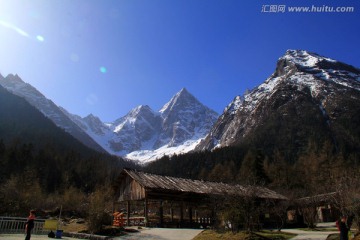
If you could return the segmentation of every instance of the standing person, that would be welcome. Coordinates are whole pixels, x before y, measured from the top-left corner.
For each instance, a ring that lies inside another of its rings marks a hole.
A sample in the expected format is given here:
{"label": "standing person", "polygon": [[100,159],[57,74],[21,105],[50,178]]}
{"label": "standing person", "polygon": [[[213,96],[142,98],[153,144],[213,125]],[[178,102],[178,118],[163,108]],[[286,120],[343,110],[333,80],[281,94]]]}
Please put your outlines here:
{"label": "standing person", "polygon": [[346,216],[342,216],[341,219],[340,223],[339,224],[340,236],[340,240],[348,240],[348,236],[349,228],[347,224],[347,220]]}
{"label": "standing person", "polygon": [[32,209],[30,212],[29,218],[28,216],[27,221],[25,226],[26,236],[25,240],[30,240],[31,236],[31,232],[34,227],[35,213],[34,209],[33,211]]}

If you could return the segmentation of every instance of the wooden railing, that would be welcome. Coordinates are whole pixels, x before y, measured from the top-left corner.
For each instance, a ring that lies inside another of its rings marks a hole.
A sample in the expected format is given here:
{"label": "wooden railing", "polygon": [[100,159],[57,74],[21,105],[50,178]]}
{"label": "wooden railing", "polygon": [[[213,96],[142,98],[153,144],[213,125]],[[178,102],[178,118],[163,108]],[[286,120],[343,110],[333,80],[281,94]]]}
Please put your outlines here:
{"label": "wooden railing", "polygon": [[[28,219],[24,218],[6,217],[0,217],[0,233],[25,233],[25,225]],[[35,219],[34,223],[34,227],[32,231],[33,234],[44,234],[48,232],[48,231],[43,229],[44,224],[45,220],[43,219]]]}
{"label": "wooden railing", "polygon": [[[145,224],[145,217],[130,217],[129,220],[130,225],[128,226],[144,226]],[[128,219],[124,218],[124,224],[127,225],[127,220]]]}

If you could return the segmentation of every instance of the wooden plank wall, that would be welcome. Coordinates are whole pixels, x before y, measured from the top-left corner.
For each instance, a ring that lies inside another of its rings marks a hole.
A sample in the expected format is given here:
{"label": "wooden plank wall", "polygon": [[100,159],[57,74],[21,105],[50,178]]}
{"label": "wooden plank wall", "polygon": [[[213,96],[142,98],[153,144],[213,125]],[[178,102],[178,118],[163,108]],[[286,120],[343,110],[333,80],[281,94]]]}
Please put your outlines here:
{"label": "wooden plank wall", "polygon": [[119,187],[119,196],[118,201],[140,200],[144,200],[145,198],[145,189],[138,183],[133,179],[130,176],[126,175]]}

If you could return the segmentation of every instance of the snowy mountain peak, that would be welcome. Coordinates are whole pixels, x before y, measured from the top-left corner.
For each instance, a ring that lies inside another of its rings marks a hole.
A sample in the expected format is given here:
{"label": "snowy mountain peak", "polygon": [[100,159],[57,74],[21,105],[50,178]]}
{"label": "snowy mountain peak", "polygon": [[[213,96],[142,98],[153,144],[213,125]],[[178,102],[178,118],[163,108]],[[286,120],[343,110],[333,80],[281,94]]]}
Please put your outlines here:
{"label": "snowy mountain peak", "polygon": [[[329,82],[360,90],[359,80],[360,82],[360,69],[356,68],[352,66],[317,54],[302,50],[288,50],[285,55],[279,58],[275,72],[270,78],[266,80],[264,84],[260,85],[258,89],[265,89],[270,90],[274,89],[276,85],[285,80],[295,83],[299,86],[306,86],[310,88],[315,95],[323,81]],[[310,77],[304,77],[305,75]]]}
{"label": "snowy mountain peak", "polygon": [[186,90],[186,88],[182,88],[179,92],[174,95],[169,102],[164,105],[159,112],[164,117],[162,118],[167,118],[170,112],[176,111],[179,110],[183,110],[187,108],[192,108],[196,106],[202,105],[195,97]]}
{"label": "snowy mountain peak", "polygon": [[83,119],[85,120],[93,122],[101,123],[102,122],[99,117],[92,115],[94,114],[90,114]]}
{"label": "snowy mountain peak", "polygon": [[14,74],[8,74],[6,78],[2,78],[0,82],[0,84],[8,90],[19,96],[23,97],[27,96],[29,99],[32,98],[44,98],[46,97],[42,94],[35,88],[29,84],[24,82],[17,74],[13,75]]}
{"label": "snowy mountain peak", "polygon": [[2,86],[14,94],[23,98],[28,102],[35,107],[47,117],[53,121],[56,125],[72,135],[80,141],[89,147],[96,149],[96,150],[104,152],[104,149],[98,144],[89,136],[76,124],[69,118],[63,110],[50,100],[48,99],[41,93],[35,88],[29,84],[24,82],[18,75],[9,74],[6,78],[0,78],[0,85]]}
{"label": "snowy mountain peak", "polygon": [[297,65],[305,67],[314,67],[321,61],[337,62],[335,60],[321,56],[315,53],[313,53],[303,50],[287,50],[284,56],[279,59],[280,60],[284,59],[285,60],[292,62]]}
{"label": "snowy mountain peak", "polygon": [[111,125],[114,130],[115,128],[115,132],[119,132],[123,127],[125,123],[128,123],[135,124],[136,121],[141,121],[141,119],[146,118],[153,118],[158,114],[153,111],[148,105],[138,105],[140,106],[136,107],[130,111],[124,116],[114,121]]}
{"label": "snowy mountain peak", "polygon": [[137,107],[130,111],[131,112],[127,115],[134,116],[136,116],[140,114],[144,114],[149,113],[154,114],[154,111],[147,105],[141,105]]}
{"label": "snowy mountain peak", "polygon": [[9,80],[17,82],[24,83],[24,82],[17,74],[13,75],[15,74],[8,74],[6,78]]}
{"label": "snowy mountain peak", "polygon": [[[260,125],[264,123],[272,113],[267,109],[273,109],[275,113],[279,109],[288,109],[289,106],[295,106],[293,110],[306,98],[310,99],[311,104],[317,103],[316,109],[320,109],[322,114],[329,115],[325,110],[334,100],[334,96],[340,96],[344,92],[351,92],[354,94],[359,94],[360,88],[360,69],[344,63],[303,50],[289,50],[278,60],[275,72],[263,83],[249,93],[244,95],[244,99],[237,97],[228,106],[215,124],[213,128],[205,139],[197,148],[198,150],[211,149],[218,147],[228,146],[240,142],[248,136]],[[300,118],[301,111],[297,113]],[[282,116],[287,116],[287,112]]]}
{"label": "snowy mountain peak", "polygon": [[243,97],[239,96],[236,96],[232,102],[225,108],[224,112],[230,112],[231,114],[235,114],[238,109],[239,109],[242,104],[244,100]]}
{"label": "snowy mountain peak", "polygon": [[159,112],[155,112],[147,105],[141,105],[134,108],[125,115],[111,123],[106,124],[102,123],[99,119],[91,115],[85,118],[81,119],[75,116],[71,117],[82,129],[109,152],[117,155],[124,156],[129,159],[145,162],[161,157],[165,154],[184,153],[193,150],[198,143],[207,133],[211,128],[218,116],[218,114],[200,103],[196,98],[183,88],[171,98],[171,99]]}

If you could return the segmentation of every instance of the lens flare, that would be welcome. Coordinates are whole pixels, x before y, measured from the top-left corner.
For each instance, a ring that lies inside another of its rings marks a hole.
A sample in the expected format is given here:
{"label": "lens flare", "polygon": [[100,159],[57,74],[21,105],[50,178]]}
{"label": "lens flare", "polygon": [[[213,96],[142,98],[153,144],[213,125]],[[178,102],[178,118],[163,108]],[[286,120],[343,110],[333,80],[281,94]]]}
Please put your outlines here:
{"label": "lens flare", "polygon": [[45,40],[43,36],[39,35],[37,35],[36,38],[38,41],[43,42],[45,41],[43,40]]}
{"label": "lens flare", "polygon": [[19,34],[25,37],[29,37],[29,34],[20,28],[8,22],[6,22],[2,20],[0,20],[0,25],[6,28],[8,28],[13,30]]}
{"label": "lens flare", "polygon": [[100,67],[100,72],[102,73],[106,73],[107,71],[108,70],[104,67]]}

